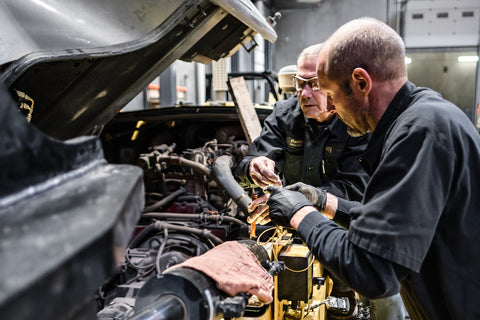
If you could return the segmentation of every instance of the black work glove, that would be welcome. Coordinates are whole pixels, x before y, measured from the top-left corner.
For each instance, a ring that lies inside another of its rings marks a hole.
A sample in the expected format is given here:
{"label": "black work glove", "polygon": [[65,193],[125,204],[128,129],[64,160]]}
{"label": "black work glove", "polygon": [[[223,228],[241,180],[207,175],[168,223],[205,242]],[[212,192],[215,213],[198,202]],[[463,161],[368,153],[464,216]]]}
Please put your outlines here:
{"label": "black work glove", "polygon": [[301,192],[312,204],[317,210],[321,211],[325,208],[327,196],[327,192],[319,188],[314,187],[301,182],[296,183],[291,185],[286,186],[285,189],[295,191]]}
{"label": "black work glove", "polygon": [[271,185],[265,188],[266,191],[270,192],[270,196],[266,204],[269,206],[269,216],[272,221],[276,224],[285,227],[291,227],[290,222],[291,218],[297,211],[303,207],[312,205],[308,200],[302,193],[285,189]]}

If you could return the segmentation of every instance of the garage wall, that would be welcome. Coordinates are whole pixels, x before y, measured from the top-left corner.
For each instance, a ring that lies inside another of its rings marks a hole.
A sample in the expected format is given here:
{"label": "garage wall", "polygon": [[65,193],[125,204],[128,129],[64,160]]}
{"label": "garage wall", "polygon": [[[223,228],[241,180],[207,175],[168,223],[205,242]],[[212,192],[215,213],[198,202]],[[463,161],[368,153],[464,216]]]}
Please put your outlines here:
{"label": "garage wall", "polygon": [[296,63],[297,57],[303,48],[309,45],[321,42],[327,39],[330,34],[334,32],[337,28],[350,20],[365,16],[371,16],[387,23],[388,0],[351,0],[347,1],[327,0],[322,1],[318,4],[302,4],[297,2],[296,9],[294,6],[295,0],[288,1],[271,1],[271,12],[281,12],[282,17],[275,28],[279,36],[277,41],[273,45],[273,68],[276,72],[283,66]]}

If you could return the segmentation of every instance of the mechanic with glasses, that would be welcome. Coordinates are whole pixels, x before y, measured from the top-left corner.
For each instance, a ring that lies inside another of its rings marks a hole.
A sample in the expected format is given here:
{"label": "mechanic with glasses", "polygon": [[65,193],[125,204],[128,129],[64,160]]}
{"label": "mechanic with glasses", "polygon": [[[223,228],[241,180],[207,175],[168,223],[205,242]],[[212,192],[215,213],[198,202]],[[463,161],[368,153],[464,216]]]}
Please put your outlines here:
{"label": "mechanic with glasses", "polygon": [[[264,187],[271,184],[278,185],[289,185],[299,182],[323,188],[331,194],[351,200],[360,201],[368,179],[367,175],[361,167],[357,159],[366,147],[369,139],[369,134],[358,137],[352,137],[348,134],[346,125],[336,117],[334,107],[327,100],[327,94],[319,88],[316,73],[316,61],[321,45],[313,45],[303,50],[299,56],[297,63],[297,72],[293,79],[297,93],[286,100],[277,101],[272,112],[265,120],[261,134],[252,144],[248,154],[240,162],[234,170],[235,175],[243,187]],[[248,217],[251,222],[259,217],[258,211]],[[257,223],[264,224],[268,222],[258,219]],[[268,213],[261,216],[268,220]]]}

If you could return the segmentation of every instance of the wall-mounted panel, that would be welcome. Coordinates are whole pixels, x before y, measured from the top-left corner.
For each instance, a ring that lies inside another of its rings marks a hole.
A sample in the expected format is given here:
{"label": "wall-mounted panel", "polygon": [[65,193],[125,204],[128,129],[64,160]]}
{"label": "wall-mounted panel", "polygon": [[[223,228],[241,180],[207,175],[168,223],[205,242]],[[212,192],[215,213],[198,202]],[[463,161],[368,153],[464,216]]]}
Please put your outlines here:
{"label": "wall-mounted panel", "polygon": [[440,0],[409,0],[407,4],[404,20],[405,22],[405,42],[407,47],[435,47],[458,46],[476,46],[479,44],[480,16],[480,2],[477,0]]}

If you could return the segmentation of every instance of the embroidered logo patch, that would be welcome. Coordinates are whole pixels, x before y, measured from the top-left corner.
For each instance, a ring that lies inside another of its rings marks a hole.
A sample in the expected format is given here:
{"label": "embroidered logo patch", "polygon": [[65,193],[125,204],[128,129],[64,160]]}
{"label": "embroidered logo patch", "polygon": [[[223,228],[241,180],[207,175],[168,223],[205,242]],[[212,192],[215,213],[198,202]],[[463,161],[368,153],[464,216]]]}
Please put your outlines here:
{"label": "embroidered logo patch", "polygon": [[286,138],[286,143],[288,147],[295,148],[302,148],[303,146],[304,141],[302,140],[297,140],[293,138],[289,137]]}

